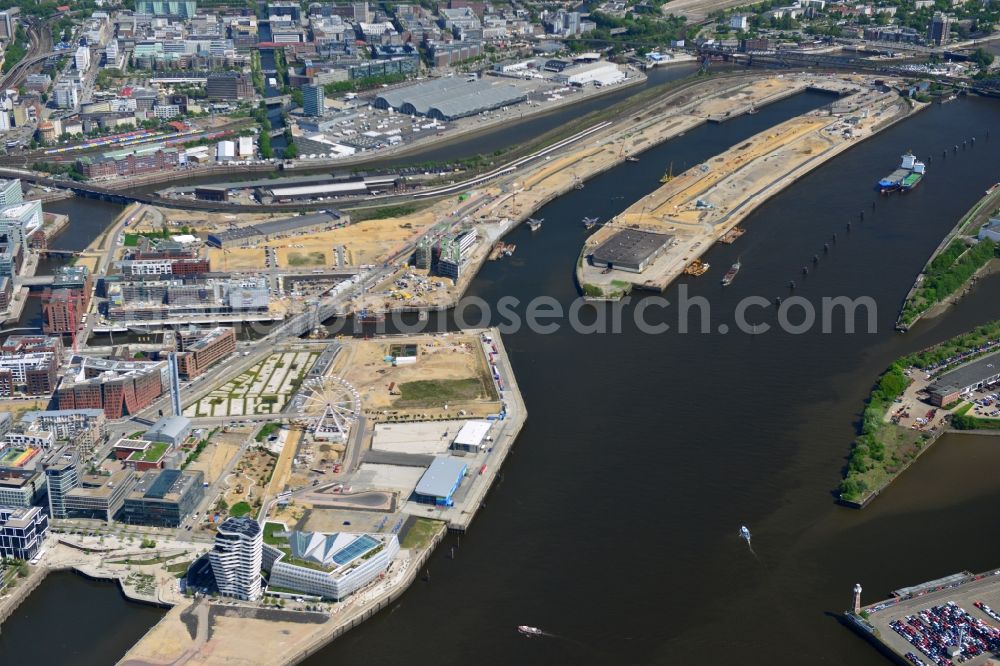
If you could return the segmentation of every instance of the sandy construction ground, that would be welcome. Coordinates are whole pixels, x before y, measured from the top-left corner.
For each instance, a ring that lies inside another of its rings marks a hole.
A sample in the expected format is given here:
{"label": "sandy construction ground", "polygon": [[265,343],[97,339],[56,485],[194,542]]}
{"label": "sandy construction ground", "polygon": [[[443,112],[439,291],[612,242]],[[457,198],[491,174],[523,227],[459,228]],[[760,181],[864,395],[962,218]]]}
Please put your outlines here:
{"label": "sandy construction ground", "polygon": [[193,470],[201,470],[205,475],[205,481],[212,484],[219,478],[226,466],[238,453],[242,442],[246,438],[246,433],[228,433],[216,432],[209,443],[196,460],[189,467]]}
{"label": "sandy construction ground", "polygon": [[671,244],[640,274],[594,266],[585,260],[577,269],[578,278],[592,296],[618,297],[632,285],[662,289],[724,234],[734,227],[761,203],[805,173],[870,135],[893,120],[904,116],[911,110],[894,92],[861,91],[836,105],[845,111],[836,115],[822,110],[791,119],[756,135],[746,141],[675,177],[657,190],[631,206],[586,240],[583,255],[590,255],[596,247],[623,229],[642,229],[672,236]]}
{"label": "sandy construction ground", "polygon": [[274,472],[271,479],[267,492],[267,497],[274,497],[284,489],[291,475],[292,465],[301,435],[300,431],[296,429],[292,429],[285,433],[285,441],[281,452],[276,463]]}
{"label": "sandy construction ground", "polygon": [[196,602],[176,606],[130,650],[120,664],[127,666],[233,664],[282,664],[304,644],[314,639],[326,625],[294,621],[294,614],[276,614],[289,620],[228,617],[215,614],[209,619],[209,602],[200,600]]}
{"label": "sandy construction ground", "polygon": [[[352,361],[343,376],[361,395],[363,408],[369,413],[392,409],[402,396],[390,394],[389,386],[395,383],[394,394],[400,384],[416,381],[439,380],[484,379],[488,377],[488,370],[476,335],[451,335],[446,337],[419,336],[412,338],[394,338],[390,341],[384,340],[351,340],[344,343],[352,347]],[[390,344],[403,344],[416,343],[418,347],[417,361],[413,364],[393,366],[383,358],[389,353]],[[462,401],[462,408],[468,408],[469,403],[480,403],[487,411],[496,409],[497,404],[495,400]],[[444,402],[439,406],[420,407],[412,410],[423,413],[436,407],[443,410]]]}
{"label": "sandy construction ground", "polygon": [[[275,249],[278,267],[284,268],[332,267],[344,268],[380,262],[398,251],[407,243],[413,241],[437,221],[437,215],[432,208],[401,218],[391,218],[364,221],[334,230],[278,239],[266,244]],[[208,253],[213,266],[224,271],[254,270],[265,268],[265,253],[263,245],[255,248],[209,248]],[[338,266],[336,249],[339,245],[345,248],[345,265]],[[270,217],[278,219],[287,215]],[[322,256],[322,260],[318,260],[317,254]]]}

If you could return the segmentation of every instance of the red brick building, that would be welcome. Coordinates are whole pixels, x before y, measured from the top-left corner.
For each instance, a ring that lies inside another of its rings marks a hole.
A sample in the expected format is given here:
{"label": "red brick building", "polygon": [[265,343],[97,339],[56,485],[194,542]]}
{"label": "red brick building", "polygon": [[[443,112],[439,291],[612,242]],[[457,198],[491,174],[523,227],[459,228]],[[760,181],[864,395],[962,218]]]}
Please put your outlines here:
{"label": "red brick building", "polygon": [[123,156],[116,154],[107,154],[96,159],[82,158],[77,161],[77,168],[85,177],[90,178],[109,176],[123,176],[140,174],[174,168],[178,163],[177,151],[173,149],[160,150],[143,154],[130,153]]}
{"label": "red brick building", "polygon": [[84,379],[78,380],[68,374],[57,392],[58,409],[81,409],[88,408],[103,409],[107,418],[118,419],[144,409],[163,393],[165,363],[148,363],[109,361],[98,359],[85,359],[83,369]]}
{"label": "red brick building", "polygon": [[86,311],[84,293],[79,289],[58,289],[56,290],[46,290],[42,296],[43,332],[47,334],[55,333],[59,334],[70,333],[80,328],[83,315]]}
{"label": "red brick building", "polygon": [[171,266],[172,274],[177,275],[196,275],[210,272],[210,260],[206,258],[204,259],[179,259],[171,262]]}
{"label": "red brick building", "polygon": [[190,379],[203,373],[207,368],[228,356],[236,352],[236,338],[234,329],[227,327],[219,327],[206,332],[198,332],[194,334],[181,334],[181,352],[177,354],[178,370],[179,375],[186,379]]}

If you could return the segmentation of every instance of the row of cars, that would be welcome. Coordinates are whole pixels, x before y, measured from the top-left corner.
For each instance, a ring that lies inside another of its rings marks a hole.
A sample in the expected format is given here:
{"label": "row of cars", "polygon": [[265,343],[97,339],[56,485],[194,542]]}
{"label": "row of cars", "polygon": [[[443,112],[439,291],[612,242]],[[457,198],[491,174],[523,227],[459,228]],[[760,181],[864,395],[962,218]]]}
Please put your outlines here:
{"label": "row of cars", "polygon": [[[891,628],[919,650],[938,666],[951,666],[1000,649],[1000,630],[972,616],[954,602],[949,601],[945,604],[933,607],[914,615],[908,615],[902,620],[895,620],[890,623]],[[916,665],[923,664],[919,657],[908,652],[907,658]]]}
{"label": "row of cars", "polygon": [[1000,394],[995,393],[984,393],[982,397],[978,398],[971,396],[966,397],[975,405],[974,409],[974,413],[978,415],[993,417],[1000,416]]}

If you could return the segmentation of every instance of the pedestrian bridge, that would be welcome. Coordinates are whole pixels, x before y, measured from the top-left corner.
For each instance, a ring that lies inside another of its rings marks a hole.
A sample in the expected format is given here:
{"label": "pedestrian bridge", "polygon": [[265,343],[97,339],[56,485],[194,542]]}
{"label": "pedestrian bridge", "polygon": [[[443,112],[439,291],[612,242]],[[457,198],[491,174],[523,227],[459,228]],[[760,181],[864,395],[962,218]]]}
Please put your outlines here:
{"label": "pedestrian bridge", "polygon": [[55,275],[37,275],[35,276],[20,276],[15,279],[15,284],[18,286],[49,286],[53,284]]}

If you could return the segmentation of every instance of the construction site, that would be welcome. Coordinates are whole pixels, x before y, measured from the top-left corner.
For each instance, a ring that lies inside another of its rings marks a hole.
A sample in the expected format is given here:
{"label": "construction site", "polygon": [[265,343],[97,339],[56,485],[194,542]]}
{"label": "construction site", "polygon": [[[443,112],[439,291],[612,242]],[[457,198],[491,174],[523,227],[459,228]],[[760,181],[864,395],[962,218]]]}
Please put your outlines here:
{"label": "construction site", "polygon": [[[577,279],[587,297],[596,300],[613,300],[621,297],[633,287],[661,291],[694,263],[714,243],[736,233],[737,225],[761,203],[832,157],[922,107],[887,88],[854,85],[850,95],[832,106],[781,123],[680,174],[665,173],[663,186],[626,209],[587,239],[577,270]],[[616,256],[617,262],[600,260],[610,246],[623,246],[629,231],[644,231],[663,237],[664,251],[655,254],[648,248],[642,256],[622,250]]]}
{"label": "construction site", "polygon": [[[572,147],[507,176],[466,191],[459,197],[442,200],[424,212],[438,222],[421,239],[425,246],[475,230],[476,242],[462,254],[459,276],[431,276],[419,260],[421,244],[417,244],[417,266],[401,266],[392,279],[352,301],[352,309],[382,311],[448,307],[456,302],[503,236],[545,204],[567,192],[582,187],[586,180],[702,124],[723,122],[808,89],[831,93],[831,105],[826,111],[792,120],[714,158],[710,169],[694,168],[683,174],[668,174],[674,187],[687,182],[686,198],[672,199],[669,206],[687,203],[694,206],[713,185],[721,201],[685,217],[700,221],[668,221],[662,206],[673,189],[663,188],[639,202],[589,238],[587,251],[627,226],[671,234],[686,229],[669,240],[675,245],[657,260],[648,277],[615,270],[580,271],[579,281],[600,297],[626,293],[634,283],[661,290],[716,240],[725,236],[756,205],[808,170],[911,111],[909,105],[892,90],[861,76],[808,74],[804,73],[706,81],[671,98],[668,104],[652,107],[622,123],[606,123],[573,143]],[[698,219],[700,213],[715,211],[711,219]],[[400,225],[411,218],[398,218]]]}
{"label": "construction site", "polygon": [[[287,404],[282,427],[257,434],[261,445],[243,453],[234,465],[217,466],[214,453],[225,450],[239,457],[240,448],[221,438],[215,450],[203,452],[201,462],[209,474],[228,474],[217,508],[248,505],[264,526],[265,543],[273,543],[273,535],[288,530],[330,533],[343,532],[398,535],[400,548],[386,572],[340,602],[325,604],[276,591],[282,604],[268,596],[265,602],[238,602],[171,596],[172,610],[130,650],[121,663],[295,663],[397,598],[416,578],[446,528],[464,532],[483,501],[527,416],[504,347],[495,329],[464,333],[304,342],[323,354]],[[245,431],[238,421],[222,428],[236,435]],[[212,526],[204,520],[198,535],[211,536]]]}

